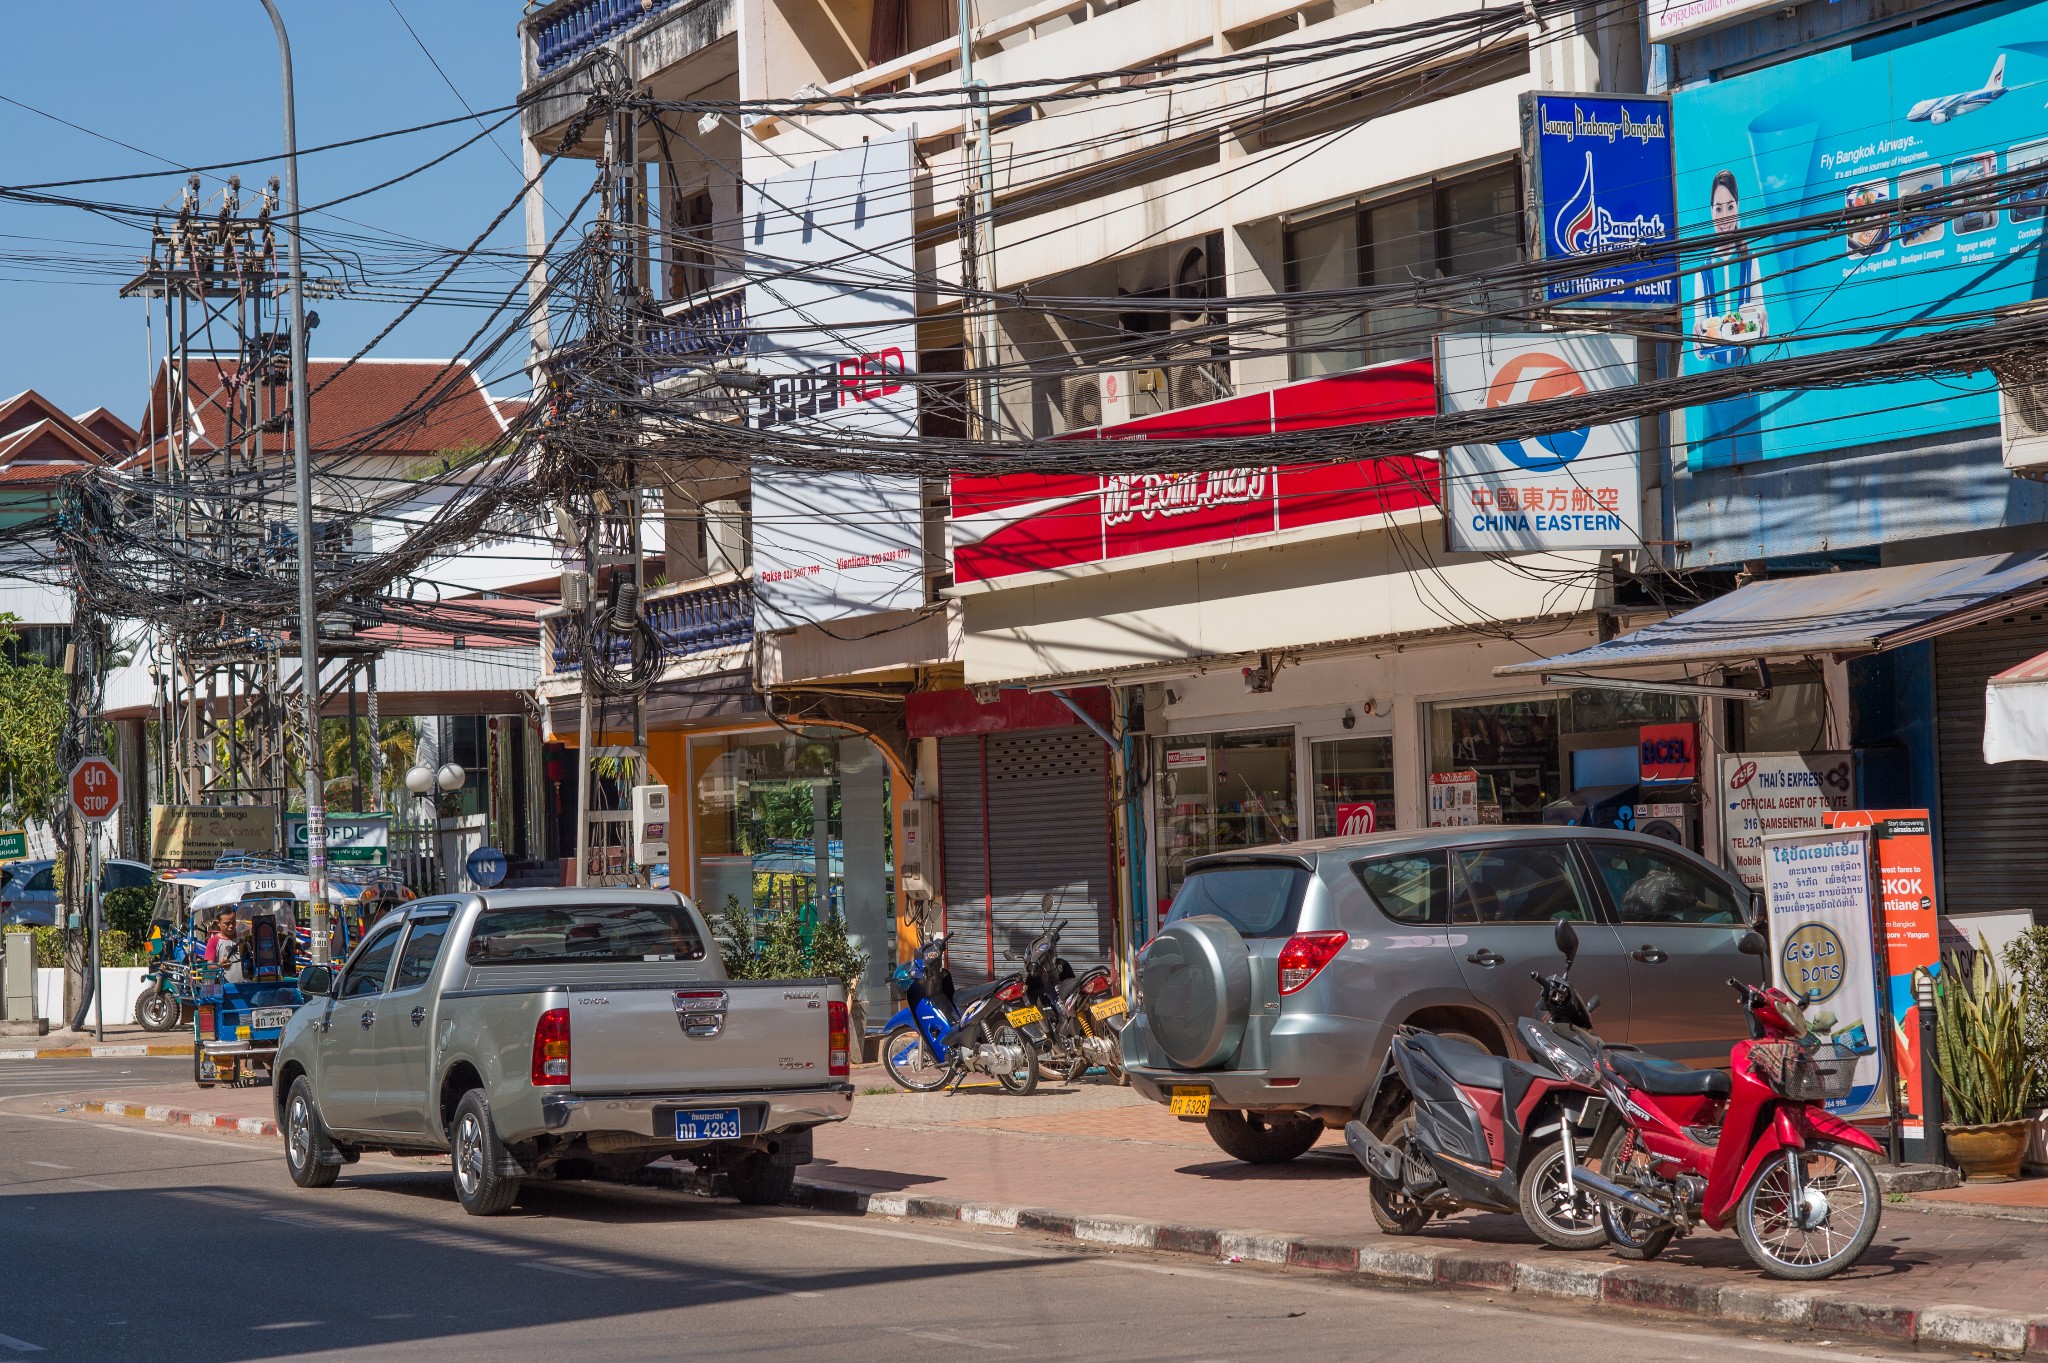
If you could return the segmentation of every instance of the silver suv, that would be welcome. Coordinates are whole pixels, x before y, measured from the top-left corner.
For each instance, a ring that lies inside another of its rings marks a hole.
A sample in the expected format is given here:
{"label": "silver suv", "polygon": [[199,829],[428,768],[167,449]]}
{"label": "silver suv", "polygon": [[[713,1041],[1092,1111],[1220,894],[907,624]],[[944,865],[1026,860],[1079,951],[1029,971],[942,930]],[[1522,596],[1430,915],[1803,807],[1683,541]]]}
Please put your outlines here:
{"label": "silver suv", "polygon": [[1161,931],[1139,956],[1139,1009],[1121,1039],[1132,1085],[1188,1120],[1201,1119],[1222,1150],[1249,1163],[1279,1163],[1305,1153],[1323,1132],[1358,1117],[1395,1027],[1404,1023],[1467,1038],[1495,1054],[1520,1054],[1513,1020],[1532,1011],[1538,991],[1529,974],[1558,968],[1553,921],[1573,920],[1582,943],[1573,982],[1597,1004],[1594,1022],[1602,1037],[1700,1067],[1721,1066],[1745,1027],[1724,982],[1755,973],[1737,947],[1756,912],[1748,887],[1703,859],[1666,841],[1631,832],[1564,827],[1481,826],[1331,839],[1216,854],[1194,861]]}

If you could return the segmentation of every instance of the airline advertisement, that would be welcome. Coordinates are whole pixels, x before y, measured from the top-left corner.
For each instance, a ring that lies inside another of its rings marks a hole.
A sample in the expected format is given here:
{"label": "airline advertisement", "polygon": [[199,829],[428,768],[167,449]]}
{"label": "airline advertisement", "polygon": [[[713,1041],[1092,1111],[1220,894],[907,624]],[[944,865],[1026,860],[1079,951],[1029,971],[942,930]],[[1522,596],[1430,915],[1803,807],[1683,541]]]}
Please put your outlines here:
{"label": "airline advertisement", "polygon": [[[1636,423],[1628,421],[1563,431],[1527,439],[1446,449],[1443,491],[1448,548],[1465,552],[1512,552],[1639,547],[1641,543],[1641,486]],[[1631,385],[1637,378],[1635,338],[1595,332],[1518,334],[1456,333],[1437,337],[1442,409],[1446,414],[1552,400]]]}
{"label": "airline advertisement", "polygon": [[[2048,294],[2048,266],[2039,250],[2048,200],[2048,2],[1985,5],[1676,92],[1673,99],[1680,234],[1719,243],[1711,254],[1691,257],[1680,283],[1683,373],[1694,374],[1870,345]],[[1695,471],[1997,425],[1999,414],[1995,378],[1981,373],[1859,386],[1741,393],[1682,413],[1687,465]],[[1884,207],[1934,193],[1943,195],[1830,230],[1823,226],[1748,235],[1777,222]],[[1967,197],[1968,185],[2037,167],[2044,179]]]}
{"label": "airline advertisement", "polygon": [[[1558,261],[1669,240],[1677,232],[1669,100],[1660,97],[1532,93],[1522,96],[1522,125],[1529,207],[1528,237],[1540,259]],[[1544,301],[1558,307],[1669,309],[1677,299],[1673,258],[1662,256],[1608,265],[1583,275],[1550,280],[1544,284]]]}
{"label": "airline advertisement", "polygon": [[1871,827],[1885,942],[1883,954],[1892,1038],[1891,1052],[1900,1067],[1909,1115],[1922,1115],[1920,1015],[1913,980],[1917,972],[1937,973],[1941,970],[1930,813],[1926,809],[1840,811],[1825,816],[1829,827]]}
{"label": "airline advertisement", "polygon": [[1821,1064],[1851,1063],[1855,1070],[1853,1086],[1845,1098],[1827,1103],[1830,1113],[1848,1118],[1889,1112],[1884,1087],[1885,1056],[1880,1029],[1887,1025],[1873,933],[1871,844],[1868,828],[1842,828],[1766,835],[1762,855],[1775,983],[1801,1004]]}

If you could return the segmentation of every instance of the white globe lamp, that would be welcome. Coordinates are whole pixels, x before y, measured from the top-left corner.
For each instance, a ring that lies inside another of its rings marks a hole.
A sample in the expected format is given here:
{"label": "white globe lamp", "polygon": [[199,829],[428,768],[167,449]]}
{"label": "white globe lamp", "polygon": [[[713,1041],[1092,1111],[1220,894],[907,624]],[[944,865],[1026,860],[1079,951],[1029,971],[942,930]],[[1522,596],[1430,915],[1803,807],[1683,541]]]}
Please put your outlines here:
{"label": "white globe lamp", "polygon": [[441,790],[451,792],[462,787],[466,781],[466,773],[464,767],[454,763],[447,763],[440,766],[434,774],[434,780]]}
{"label": "white globe lamp", "polygon": [[415,765],[408,770],[405,777],[405,785],[410,792],[417,796],[424,796],[432,790],[435,782],[435,774],[432,769],[423,765]]}

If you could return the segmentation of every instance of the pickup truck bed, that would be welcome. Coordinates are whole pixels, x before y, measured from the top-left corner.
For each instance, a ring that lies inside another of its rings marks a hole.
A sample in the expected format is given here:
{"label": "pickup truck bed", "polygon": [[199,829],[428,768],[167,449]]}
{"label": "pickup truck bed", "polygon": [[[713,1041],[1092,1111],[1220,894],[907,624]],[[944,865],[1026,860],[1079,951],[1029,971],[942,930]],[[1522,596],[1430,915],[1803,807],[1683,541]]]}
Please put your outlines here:
{"label": "pickup truck bed", "polygon": [[284,1035],[276,1070],[279,1110],[294,1168],[333,1169],[365,1150],[443,1151],[462,1146],[464,1098],[479,1094],[497,1178],[626,1175],[671,1155],[728,1176],[744,1198],[770,1201],[809,1157],[811,1128],[851,1112],[845,993],[837,980],[728,981],[702,918],[678,895],[659,892],[590,889],[495,892],[419,901],[381,923],[297,1013]]}

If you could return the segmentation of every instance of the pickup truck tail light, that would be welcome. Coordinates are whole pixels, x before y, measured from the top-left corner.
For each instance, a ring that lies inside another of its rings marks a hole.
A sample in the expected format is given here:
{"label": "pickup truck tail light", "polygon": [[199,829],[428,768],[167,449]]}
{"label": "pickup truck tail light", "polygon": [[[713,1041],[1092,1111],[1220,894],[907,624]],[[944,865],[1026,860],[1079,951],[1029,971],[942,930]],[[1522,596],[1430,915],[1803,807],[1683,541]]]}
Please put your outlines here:
{"label": "pickup truck tail light", "polygon": [[850,1075],[850,1028],[848,1005],[839,1001],[827,1001],[829,1075],[837,1077]]}
{"label": "pickup truck tail light", "polygon": [[556,1086],[569,1084],[571,1080],[570,1018],[567,1008],[548,1009],[540,1016],[535,1029],[532,1051],[531,1082],[536,1086]]}
{"label": "pickup truck tail light", "polygon": [[1319,931],[1294,934],[1281,950],[1278,961],[1279,993],[1285,997],[1305,988],[1348,942],[1348,933],[1341,931]]}

